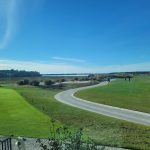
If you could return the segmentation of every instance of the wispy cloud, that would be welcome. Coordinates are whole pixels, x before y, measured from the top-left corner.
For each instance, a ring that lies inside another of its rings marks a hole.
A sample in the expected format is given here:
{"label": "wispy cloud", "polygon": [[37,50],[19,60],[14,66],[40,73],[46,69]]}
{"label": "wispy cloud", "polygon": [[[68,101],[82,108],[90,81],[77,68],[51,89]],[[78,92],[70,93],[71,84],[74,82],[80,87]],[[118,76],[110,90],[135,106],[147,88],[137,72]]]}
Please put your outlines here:
{"label": "wispy cloud", "polygon": [[[2,0],[2,6],[0,7],[6,8],[2,10],[6,12],[7,13],[5,13],[1,11],[0,13],[1,13],[6,16],[3,17],[6,18],[6,23],[5,27],[6,25],[5,31],[3,36],[2,34],[2,39],[0,41],[0,49],[1,49],[5,48],[9,41],[12,35],[14,30],[15,30],[14,26],[15,22],[14,19],[15,21],[15,16],[16,4],[17,4],[16,0]],[[1,23],[3,23],[2,21]]]}
{"label": "wispy cloud", "polygon": [[52,57],[53,60],[64,61],[69,62],[67,61],[71,62],[75,62],[84,63],[87,61],[80,59],[72,58],[58,57]]}
{"label": "wispy cloud", "polygon": [[49,63],[30,61],[22,61],[12,60],[0,59],[0,70],[6,69],[10,69],[27,70],[31,70],[38,71],[42,73],[103,73],[118,72],[135,71],[150,71],[150,62],[141,63],[125,65],[117,65],[98,67],[89,66],[85,67],[86,66],[81,66],[66,64]]}

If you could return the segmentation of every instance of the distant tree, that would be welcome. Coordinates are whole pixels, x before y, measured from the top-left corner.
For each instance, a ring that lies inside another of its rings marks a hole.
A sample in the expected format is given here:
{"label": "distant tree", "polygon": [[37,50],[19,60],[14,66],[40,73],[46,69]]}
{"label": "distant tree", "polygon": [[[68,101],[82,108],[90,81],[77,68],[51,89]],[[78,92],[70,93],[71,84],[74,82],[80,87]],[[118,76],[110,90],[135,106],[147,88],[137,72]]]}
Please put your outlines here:
{"label": "distant tree", "polygon": [[49,86],[53,84],[54,82],[51,80],[46,80],[45,83],[45,85]]}
{"label": "distant tree", "polygon": [[24,85],[28,85],[29,84],[29,80],[27,79],[24,80]]}
{"label": "distant tree", "polygon": [[131,78],[130,76],[129,79],[129,83],[131,79]]}
{"label": "distant tree", "polygon": [[95,81],[98,79],[95,77],[93,77],[92,80]]}
{"label": "distant tree", "polygon": [[56,83],[59,83],[61,81],[57,79],[58,80],[53,81]]}
{"label": "distant tree", "polygon": [[21,80],[16,83],[19,85],[24,85],[24,81],[22,80]]}
{"label": "distant tree", "polygon": [[38,72],[34,71],[28,71],[22,70],[20,71],[12,69],[10,70],[0,70],[0,78],[4,77],[2,78],[9,77],[37,77],[42,75]]}
{"label": "distant tree", "polygon": [[79,79],[80,78],[76,77],[75,76],[74,81],[78,81]]}
{"label": "distant tree", "polygon": [[63,77],[61,80],[61,82],[65,82],[66,81]]}
{"label": "distant tree", "polygon": [[40,82],[36,80],[34,80],[30,82],[30,85],[35,86],[39,86],[39,84]]}
{"label": "distant tree", "polygon": [[29,80],[25,79],[26,80],[21,80],[16,83],[19,85],[28,85],[29,84]]}

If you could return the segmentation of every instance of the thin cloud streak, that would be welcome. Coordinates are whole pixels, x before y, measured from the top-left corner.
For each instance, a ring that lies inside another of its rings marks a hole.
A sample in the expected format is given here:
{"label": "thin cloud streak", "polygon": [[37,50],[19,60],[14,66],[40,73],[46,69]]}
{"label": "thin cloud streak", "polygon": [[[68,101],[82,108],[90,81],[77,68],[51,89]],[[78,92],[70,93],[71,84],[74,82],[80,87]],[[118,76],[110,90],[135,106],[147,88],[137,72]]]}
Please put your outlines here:
{"label": "thin cloud streak", "polygon": [[87,61],[83,60],[74,58],[70,58],[60,57],[52,57],[53,60],[64,61],[74,62],[85,63]]}
{"label": "thin cloud streak", "polygon": [[5,8],[7,8],[6,21],[6,29],[2,39],[0,42],[0,49],[1,49],[5,48],[10,40],[11,37],[15,29],[14,25],[15,21],[14,22],[15,18],[16,3],[16,0],[9,0],[8,3],[8,7]]}
{"label": "thin cloud streak", "polygon": [[136,64],[122,65],[116,65],[100,67],[88,67],[73,65],[68,64],[46,63],[31,61],[26,61],[8,60],[0,59],[0,70],[12,69],[25,70],[32,71],[30,70],[37,71],[38,71],[42,73],[79,73],[103,73],[118,72],[122,72],[139,71],[150,71],[150,62],[140,63]]}

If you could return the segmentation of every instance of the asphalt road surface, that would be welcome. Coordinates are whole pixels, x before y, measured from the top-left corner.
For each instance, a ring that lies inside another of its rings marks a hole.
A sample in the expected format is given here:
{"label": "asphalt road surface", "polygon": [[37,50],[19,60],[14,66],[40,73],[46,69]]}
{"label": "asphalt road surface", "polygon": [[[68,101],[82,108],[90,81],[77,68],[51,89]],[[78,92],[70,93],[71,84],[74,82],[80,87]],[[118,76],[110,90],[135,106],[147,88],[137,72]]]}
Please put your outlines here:
{"label": "asphalt road surface", "polygon": [[71,106],[86,110],[100,114],[112,117],[119,119],[124,120],[131,122],[140,124],[150,126],[150,114],[126,109],[110,106],[96,103],[88,101],[75,97],[74,94],[75,92],[86,89],[95,87],[107,85],[109,83],[107,82],[102,82],[102,83],[95,85],[84,87],[73,89],[72,89],[65,91],[59,93],[55,95],[55,99],[59,101],[60,102],[64,103]]}

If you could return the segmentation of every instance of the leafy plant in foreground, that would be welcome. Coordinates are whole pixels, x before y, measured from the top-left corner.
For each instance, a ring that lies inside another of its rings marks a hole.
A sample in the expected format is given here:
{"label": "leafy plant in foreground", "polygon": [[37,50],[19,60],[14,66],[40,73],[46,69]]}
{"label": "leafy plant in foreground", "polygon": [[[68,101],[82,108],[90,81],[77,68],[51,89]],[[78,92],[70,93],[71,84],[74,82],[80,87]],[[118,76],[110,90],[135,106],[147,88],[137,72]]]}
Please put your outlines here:
{"label": "leafy plant in foreground", "polygon": [[101,150],[105,148],[102,145],[101,147],[99,146],[95,143],[90,138],[86,138],[83,134],[83,129],[81,128],[77,131],[76,132],[71,130],[67,127],[66,126],[60,127],[56,127],[55,121],[52,118],[51,122],[52,124],[50,130],[51,130],[50,133],[51,133],[49,138],[46,142],[41,139],[37,139],[37,143],[39,143],[42,150]]}

